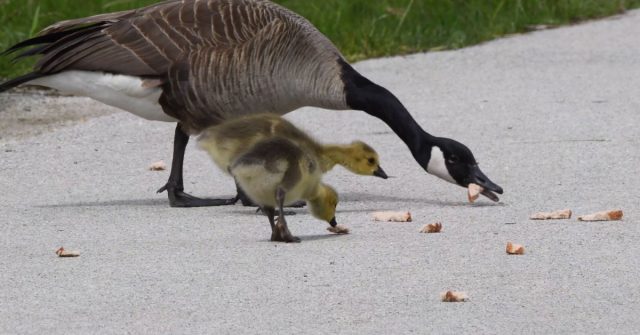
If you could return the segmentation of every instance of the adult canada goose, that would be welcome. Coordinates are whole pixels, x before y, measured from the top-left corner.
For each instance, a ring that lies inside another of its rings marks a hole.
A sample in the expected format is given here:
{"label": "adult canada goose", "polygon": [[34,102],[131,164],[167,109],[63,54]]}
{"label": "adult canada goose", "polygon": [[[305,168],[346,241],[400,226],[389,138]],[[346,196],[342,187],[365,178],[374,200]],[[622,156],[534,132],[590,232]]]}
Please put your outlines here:
{"label": "adult canada goose", "polygon": [[10,53],[21,51],[16,58],[40,56],[32,72],[0,84],[0,92],[24,83],[46,86],[78,95],[86,96],[151,120],[177,122],[171,171],[168,182],[157,192],[167,191],[172,206],[202,206],[228,204],[229,199],[199,199],[184,192],[182,174],[184,151],[190,136],[224,120],[247,114],[267,112],[284,114],[303,106],[342,110],[361,110],[384,121],[407,145],[416,160],[427,172],[466,188],[469,183],[480,184],[484,189],[483,194],[496,202],[503,189],[490,181],[479,168],[471,151],[465,145],[450,139],[433,136],[424,131],[395,96],[387,90],[364,77],[350,66],[334,45],[307,20],[285,8],[266,0],[169,0],[143,8],[59,22],[44,29],[40,35],[17,44],[5,52]]}
{"label": "adult canada goose", "polygon": [[[271,137],[259,141],[230,165],[229,171],[234,177],[240,187],[250,199],[260,206],[268,217],[272,230],[271,241],[297,242],[301,240],[292,235],[289,230],[284,215],[283,207],[299,200],[306,200],[312,213],[316,218],[326,221],[334,228],[337,224],[335,217],[335,211],[338,200],[337,193],[329,186],[321,183],[322,173],[318,157],[310,151],[301,149],[298,145],[283,137]],[[278,208],[278,223],[274,222],[275,208]]]}
{"label": "adult canada goose", "polygon": [[[263,113],[239,117],[205,129],[198,138],[198,145],[207,152],[220,169],[227,172],[230,165],[242,154],[247,151],[257,143],[263,140],[274,137],[283,137],[305,150],[312,152],[319,162],[319,168],[323,174],[332,169],[336,164],[340,164],[352,172],[361,175],[371,175],[386,179],[387,175],[379,164],[379,157],[376,151],[368,145],[360,141],[355,141],[347,145],[324,145],[316,141],[300,129],[284,118],[276,114]],[[246,205],[251,204],[239,188],[237,197]]]}

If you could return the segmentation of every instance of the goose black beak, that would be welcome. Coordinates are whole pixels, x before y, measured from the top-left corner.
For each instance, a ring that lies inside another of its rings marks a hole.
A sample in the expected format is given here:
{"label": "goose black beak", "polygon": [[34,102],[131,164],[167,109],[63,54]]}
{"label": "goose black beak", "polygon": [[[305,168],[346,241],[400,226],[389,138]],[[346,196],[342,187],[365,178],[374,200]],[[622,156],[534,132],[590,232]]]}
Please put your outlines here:
{"label": "goose black beak", "polygon": [[336,227],[337,223],[335,217],[334,218],[333,217],[329,223],[332,227]]}
{"label": "goose black beak", "polygon": [[471,183],[475,183],[483,188],[481,194],[495,202],[499,202],[499,197],[494,193],[503,194],[503,189],[499,186],[491,181],[480,169],[476,164],[472,169],[470,175]]}
{"label": "goose black beak", "polygon": [[384,178],[382,179],[387,179],[388,177],[384,170],[379,166],[378,166],[377,170],[374,171],[373,175],[377,177]]}

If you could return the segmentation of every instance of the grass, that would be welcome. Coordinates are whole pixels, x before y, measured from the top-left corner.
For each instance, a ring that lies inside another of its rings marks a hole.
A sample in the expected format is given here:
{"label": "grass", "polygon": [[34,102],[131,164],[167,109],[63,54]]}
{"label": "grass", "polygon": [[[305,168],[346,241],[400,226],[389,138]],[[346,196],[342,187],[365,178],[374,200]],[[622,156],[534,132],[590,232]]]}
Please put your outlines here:
{"label": "grass", "polygon": [[[333,41],[350,61],[374,57],[447,49],[453,49],[475,44],[509,34],[527,31],[538,25],[556,26],[620,13],[628,9],[640,7],[640,0],[374,0],[275,0],[279,3],[305,16]],[[0,49],[4,50],[11,45],[34,35],[45,26],[60,20],[138,7],[157,2],[156,0],[0,0]],[[9,63],[9,57],[1,57],[0,62],[0,77],[8,77],[27,72],[31,62]]]}

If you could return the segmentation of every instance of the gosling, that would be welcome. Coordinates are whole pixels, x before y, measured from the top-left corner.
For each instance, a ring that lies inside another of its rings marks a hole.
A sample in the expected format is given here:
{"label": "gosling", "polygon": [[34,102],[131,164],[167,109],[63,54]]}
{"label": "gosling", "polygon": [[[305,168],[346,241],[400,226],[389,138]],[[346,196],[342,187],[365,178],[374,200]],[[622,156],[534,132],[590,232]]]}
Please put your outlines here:
{"label": "gosling", "polygon": [[[240,117],[206,129],[200,136],[198,140],[199,146],[208,153],[217,166],[226,172],[233,161],[259,141],[276,136],[286,138],[305,150],[309,151],[319,160],[319,167],[322,173],[326,173],[336,165],[341,165],[355,174],[376,176],[385,179],[389,178],[379,164],[379,156],[373,148],[361,141],[355,141],[347,145],[324,145],[318,142],[290,122],[278,115],[265,113]],[[250,204],[239,187],[237,197],[246,205]]]}
{"label": "gosling", "polygon": [[[319,158],[312,152],[305,150],[290,140],[285,138],[277,136],[261,140],[234,161],[228,170],[239,186],[252,201],[258,205],[267,216],[272,230],[271,241],[292,242],[300,242],[299,238],[292,235],[288,228],[284,213],[283,207],[300,200],[306,200],[314,217],[327,222],[333,227],[337,225],[335,214],[338,198],[336,191],[331,187],[321,182],[323,172],[320,168]],[[275,222],[276,208],[278,209],[278,218]]]}

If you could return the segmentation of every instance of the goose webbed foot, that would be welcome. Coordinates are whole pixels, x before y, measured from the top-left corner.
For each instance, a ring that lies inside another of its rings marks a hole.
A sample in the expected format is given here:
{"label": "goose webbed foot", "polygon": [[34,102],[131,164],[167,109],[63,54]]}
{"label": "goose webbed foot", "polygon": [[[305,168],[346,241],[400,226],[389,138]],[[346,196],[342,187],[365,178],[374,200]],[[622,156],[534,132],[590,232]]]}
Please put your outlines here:
{"label": "goose webbed foot", "polygon": [[200,207],[217,206],[232,205],[236,203],[238,199],[236,197],[228,199],[221,199],[199,198],[186,193],[180,188],[169,183],[168,183],[156,191],[159,193],[166,191],[167,192],[171,207]]}
{"label": "goose webbed foot", "polygon": [[182,130],[182,125],[178,123],[175,130],[174,139],[174,145],[172,163],[170,175],[167,183],[156,192],[159,193],[167,191],[171,207],[200,207],[213,206],[232,205],[237,202],[237,198],[225,199],[216,199],[198,198],[184,192],[183,181],[183,166],[185,150],[189,140],[189,135]]}

